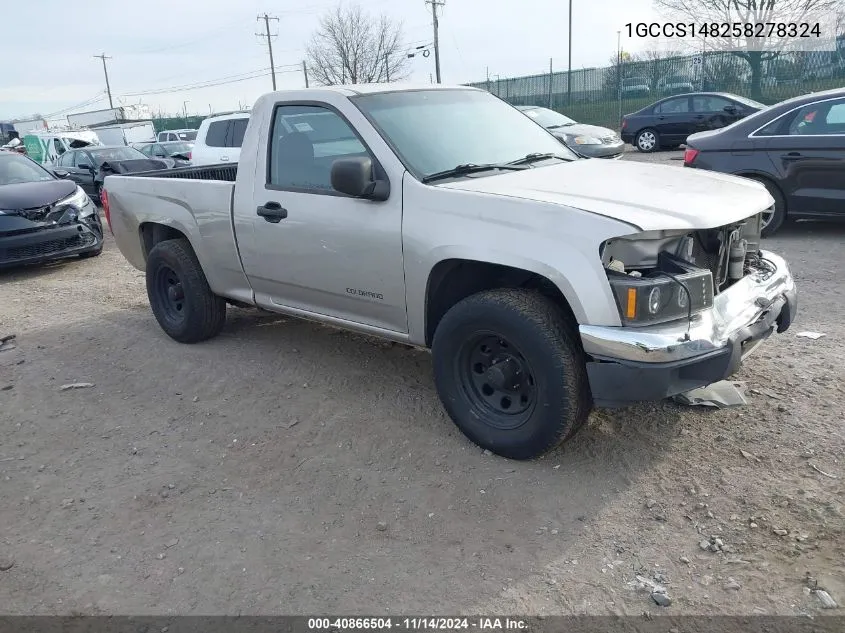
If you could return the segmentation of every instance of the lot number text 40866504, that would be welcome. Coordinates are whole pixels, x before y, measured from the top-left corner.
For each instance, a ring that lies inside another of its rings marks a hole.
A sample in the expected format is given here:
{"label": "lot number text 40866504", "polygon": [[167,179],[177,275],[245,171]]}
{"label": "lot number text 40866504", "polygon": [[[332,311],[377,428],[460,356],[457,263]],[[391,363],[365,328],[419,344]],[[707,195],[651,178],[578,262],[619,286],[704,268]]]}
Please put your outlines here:
{"label": "lot number text 40866504", "polygon": [[337,631],[354,630],[390,631],[394,629],[401,631],[436,630],[440,631],[459,630],[521,630],[527,628],[527,622],[515,618],[487,617],[468,618],[464,617],[324,617],[322,618],[308,618],[308,629],[316,631],[325,630]]}

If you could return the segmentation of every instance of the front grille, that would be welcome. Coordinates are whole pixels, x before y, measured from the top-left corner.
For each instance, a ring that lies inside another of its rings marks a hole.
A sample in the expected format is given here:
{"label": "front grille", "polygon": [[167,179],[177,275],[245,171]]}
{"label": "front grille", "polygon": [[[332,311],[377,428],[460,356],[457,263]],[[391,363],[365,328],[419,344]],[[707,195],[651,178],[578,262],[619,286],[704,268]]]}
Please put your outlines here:
{"label": "front grille", "polygon": [[50,240],[30,245],[8,248],[0,251],[0,260],[14,261],[47,256],[60,253],[64,251],[83,248],[94,245],[97,239],[93,233],[89,232],[84,232],[72,237]]}

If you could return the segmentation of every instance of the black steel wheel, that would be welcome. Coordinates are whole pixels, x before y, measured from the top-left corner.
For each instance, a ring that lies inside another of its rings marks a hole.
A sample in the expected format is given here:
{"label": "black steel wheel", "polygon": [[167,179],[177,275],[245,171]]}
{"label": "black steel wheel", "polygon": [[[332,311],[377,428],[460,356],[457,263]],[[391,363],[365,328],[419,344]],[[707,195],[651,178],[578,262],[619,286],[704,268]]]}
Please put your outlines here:
{"label": "black steel wheel", "polygon": [[481,292],[459,302],[446,313],[437,326],[432,345],[435,381],[440,398],[453,421],[465,435],[480,446],[502,456],[517,459],[529,459],[539,456],[572,436],[587,418],[592,405],[583,352],[576,331],[563,312],[552,300],[536,292],[522,289],[500,289]]}
{"label": "black steel wheel", "polygon": [[210,288],[198,260],[187,240],[177,239],[164,241],[155,245],[147,258],[146,281],[148,296],[153,313],[163,330],[175,340],[185,343],[192,343],[205,340],[218,334],[225,322],[226,304],[224,299],[215,295]]}
{"label": "black steel wheel", "polygon": [[485,412],[484,420],[495,428],[506,430],[518,428],[528,420],[537,401],[537,385],[528,362],[516,346],[500,335],[490,332],[480,334],[465,342],[455,359],[456,365],[455,372],[459,379],[466,398],[472,403],[474,408]]}

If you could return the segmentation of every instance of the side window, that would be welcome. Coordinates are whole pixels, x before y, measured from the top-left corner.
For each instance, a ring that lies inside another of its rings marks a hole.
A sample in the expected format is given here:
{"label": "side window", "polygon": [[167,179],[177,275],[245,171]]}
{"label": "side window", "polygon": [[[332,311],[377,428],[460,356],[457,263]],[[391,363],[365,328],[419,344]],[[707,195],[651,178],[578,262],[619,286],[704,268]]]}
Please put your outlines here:
{"label": "side window", "polygon": [[758,131],[754,136],[774,136],[831,135],[845,135],[845,98],[832,101],[811,103],[769,124]]}
{"label": "side window", "polygon": [[367,150],[348,123],[334,111],[318,106],[290,106],[277,106],[274,114],[269,169],[269,184],[277,187],[310,190],[317,192],[333,191],[330,180],[331,167],[335,159],[356,156],[368,156]]}
{"label": "side window", "polygon": [[156,157],[167,157],[167,154],[164,148],[160,145],[156,144],[157,145],[152,146],[152,155]]}
{"label": "side window", "polygon": [[689,110],[689,100],[686,96],[681,98],[671,99],[666,101],[655,107],[655,114],[672,114],[687,113]]}
{"label": "side window", "polygon": [[67,167],[72,166],[72,157],[75,152],[70,152],[62,155],[57,161],[57,165],[63,167]]}
{"label": "side window", "polygon": [[[845,126],[845,101],[840,101],[831,106],[826,117],[826,123],[830,126],[838,126],[841,130],[841,126]],[[840,130],[835,133],[842,133]]]}
{"label": "side window", "polygon": [[693,111],[699,113],[711,113],[724,111],[724,108],[728,106],[736,106],[736,104],[723,97],[703,95],[701,96],[696,96],[692,98],[693,107]]}
{"label": "side window", "polygon": [[53,138],[53,142],[55,150],[58,156],[60,156],[65,153],[66,149],[64,145],[58,138]]}
{"label": "side window", "polygon": [[240,118],[231,120],[230,131],[230,135],[227,141],[227,147],[234,147],[239,148],[241,147],[249,119],[245,118]]}
{"label": "side window", "polygon": [[205,145],[212,147],[226,147],[226,139],[230,121],[227,120],[211,122],[207,131]]}

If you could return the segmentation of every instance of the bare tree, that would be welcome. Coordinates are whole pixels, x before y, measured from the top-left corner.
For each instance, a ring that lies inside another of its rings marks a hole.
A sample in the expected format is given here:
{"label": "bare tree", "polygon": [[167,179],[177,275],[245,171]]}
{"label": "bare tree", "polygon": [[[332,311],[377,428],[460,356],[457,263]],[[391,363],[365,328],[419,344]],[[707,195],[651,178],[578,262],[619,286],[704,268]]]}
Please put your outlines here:
{"label": "bare tree", "polygon": [[376,18],[369,15],[358,5],[339,5],[321,17],[318,27],[306,49],[308,71],[315,83],[322,85],[351,84],[395,81],[408,77],[407,56],[402,41],[402,25],[383,14]]}
{"label": "bare tree", "polygon": [[[823,19],[828,20],[842,11],[845,0],[654,0],[654,4],[670,19],[698,25],[706,23],[798,23]],[[746,61],[750,71],[751,91],[753,98],[760,99],[764,67],[766,62],[776,59],[783,52],[785,43],[783,39],[767,38],[762,46],[760,39],[739,37],[741,38],[707,38],[708,50],[712,45],[718,50],[727,50],[732,54]]]}

